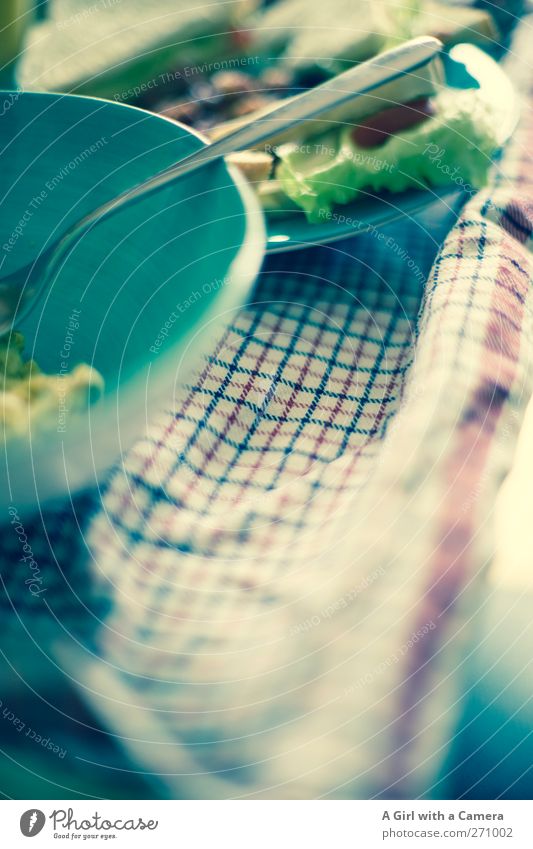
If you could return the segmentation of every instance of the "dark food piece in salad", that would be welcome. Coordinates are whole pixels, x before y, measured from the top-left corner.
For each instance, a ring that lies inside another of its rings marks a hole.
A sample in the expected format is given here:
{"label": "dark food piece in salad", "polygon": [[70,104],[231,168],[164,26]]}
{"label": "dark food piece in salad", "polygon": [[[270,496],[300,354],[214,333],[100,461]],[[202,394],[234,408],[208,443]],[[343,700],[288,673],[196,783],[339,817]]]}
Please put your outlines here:
{"label": "dark food piece in salad", "polygon": [[352,140],[362,148],[370,148],[382,146],[391,135],[418,125],[435,114],[434,108],[430,98],[420,98],[405,104],[398,104],[387,108],[369,117],[352,130]]}

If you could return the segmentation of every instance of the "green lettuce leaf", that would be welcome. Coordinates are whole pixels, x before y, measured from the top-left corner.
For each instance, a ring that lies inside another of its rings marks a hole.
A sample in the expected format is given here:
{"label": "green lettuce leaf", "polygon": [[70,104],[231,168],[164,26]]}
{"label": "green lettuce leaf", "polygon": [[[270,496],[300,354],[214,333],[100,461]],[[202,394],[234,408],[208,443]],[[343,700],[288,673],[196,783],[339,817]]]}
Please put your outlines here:
{"label": "green lettuce leaf", "polygon": [[475,89],[461,90],[444,89],[433,100],[435,107],[434,116],[415,127],[393,135],[382,145],[371,148],[360,147],[352,139],[353,127],[342,127],[307,142],[286,144],[276,151],[281,161],[275,174],[284,192],[303,210],[310,221],[320,220],[336,205],[351,202],[361,190],[400,192],[410,187],[445,186],[454,184],[472,194],[485,184],[492,156],[497,148],[496,135],[497,117],[487,100]]}

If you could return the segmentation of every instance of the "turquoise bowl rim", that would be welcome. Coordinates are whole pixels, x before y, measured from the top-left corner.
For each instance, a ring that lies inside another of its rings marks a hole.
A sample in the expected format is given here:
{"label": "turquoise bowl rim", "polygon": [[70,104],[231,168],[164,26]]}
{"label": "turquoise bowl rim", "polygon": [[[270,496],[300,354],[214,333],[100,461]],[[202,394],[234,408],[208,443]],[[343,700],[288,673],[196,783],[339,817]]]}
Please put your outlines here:
{"label": "turquoise bowl rim", "polygon": [[[265,255],[266,229],[263,210],[251,186],[235,166],[225,163],[230,183],[234,184],[242,203],[245,220],[244,238],[224,276],[231,278],[231,285],[221,287],[204,314],[178,340],[159,356],[155,364],[148,363],[120,386],[120,403],[112,396],[106,396],[70,425],[67,433],[59,434],[45,430],[19,442],[8,442],[3,452],[5,463],[0,464],[0,508],[14,504],[23,512],[31,512],[45,504],[71,498],[74,493],[85,488],[97,486],[103,474],[115,463],[121,460],[132,443],[144,436],[150,421],[147,409],[155,415],[170,407],[177,386],[181,385],[186,375],[200,359],[215,328],[221,329],[224,319],[244,303],[261,267]],[[205,145],[210,144],[203,134],[177,121],[135,106],[102,98],[58,92],[19,92],[18,96],[40,99],[49,97],[104,102],[118,108],[134,110],[158,121],[164,121],[197,138]],[[183,377],[176,380],[176,374],[182,367],[186,356],[192,366],[183,369]],[[142,376],[150,376],[150,391]],[[1,90],[0,97],[14,92]],[[51,450],[51,443],[55,442],[58,451]],[[145,414],[143,422],[139,413],[144,410]]]}

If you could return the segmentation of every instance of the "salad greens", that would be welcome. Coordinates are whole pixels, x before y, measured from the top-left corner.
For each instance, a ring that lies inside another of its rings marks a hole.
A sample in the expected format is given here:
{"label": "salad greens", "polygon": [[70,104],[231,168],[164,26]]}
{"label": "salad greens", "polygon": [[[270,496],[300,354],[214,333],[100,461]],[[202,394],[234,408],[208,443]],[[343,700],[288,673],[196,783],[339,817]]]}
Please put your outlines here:
{"label": "salad greens", "polygon": [[104,385],[103,378],[96,370],[85,364],[78,364],[72,371],[62,374],[44,374],[34,360],[25,360],[23,356],[24,338],[21,333],[15,332],[0,342],[0,371],[3,379],[0,391],[0,443],[16,437],[27,436],[33,428],[39,430],[54,427],[60,432],[64,431],[67,414],[84,410],[102,395]]}
{"label": "salad greens", "polygon": [[309,221],[318,221],[337,204],[346,204],[355,198],[358,192],[388,190],[396,193],[412,187],[456,185],[471,193],[484,185],[493,153],[497,146],[495,134],[496,120],[489,103],[474,89],[460,91],[445,89],[433,98],[435,114],[429,119],[409,129],[393,134],[381,145],[374,147],[361,147],[353,140],[353,127],[336,129],[303,144],[293,143],[282,145],[275,151],[280,160],[276,173],[276,177],[284,193],[304,211]]}

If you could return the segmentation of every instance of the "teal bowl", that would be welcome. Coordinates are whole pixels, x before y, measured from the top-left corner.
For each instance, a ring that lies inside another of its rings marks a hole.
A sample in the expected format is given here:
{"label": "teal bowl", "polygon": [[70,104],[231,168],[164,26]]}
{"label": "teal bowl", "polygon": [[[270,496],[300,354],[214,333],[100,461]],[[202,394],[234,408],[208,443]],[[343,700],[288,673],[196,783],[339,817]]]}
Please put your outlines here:
{"label": "teal bowl", "polygon": [[[30,313],[14,324],[26,337],[26,352],[47,372],[56,373],[85,361],[102,373],[106,387],[104,397],[83,414],[58,409],[57,426],[41,430],[35,421],[27,439],[7,443],[0,469],[0,488],[2,503],[25,510],[97,484],[105,471],[144,431],[151,417],[163,409],[172,409],[176,393],[220,328],[246,298],[262,260],[265,242],[264,218],[252,191],[242,176],[219,160],[98,224],[80,240],[52,285]],[[0,93],[0,262],[5,273],[26,265],[83,214],[205,145],[204,140],[188,128],[139,109],[95,98],[36,93]]]}

